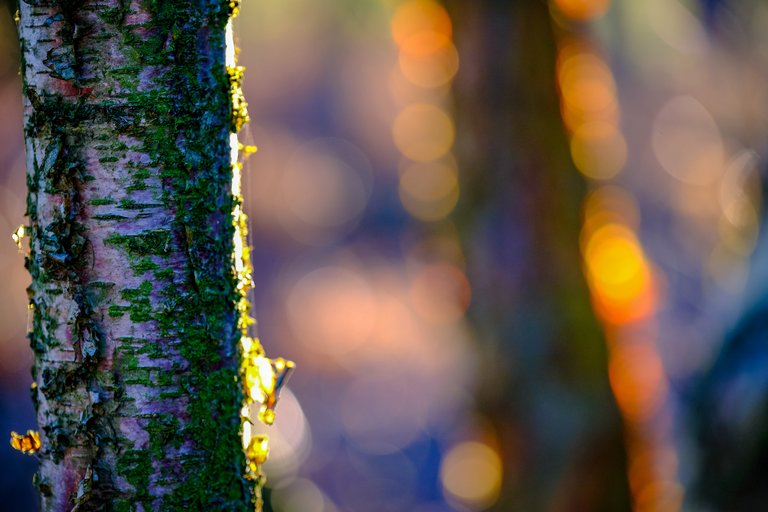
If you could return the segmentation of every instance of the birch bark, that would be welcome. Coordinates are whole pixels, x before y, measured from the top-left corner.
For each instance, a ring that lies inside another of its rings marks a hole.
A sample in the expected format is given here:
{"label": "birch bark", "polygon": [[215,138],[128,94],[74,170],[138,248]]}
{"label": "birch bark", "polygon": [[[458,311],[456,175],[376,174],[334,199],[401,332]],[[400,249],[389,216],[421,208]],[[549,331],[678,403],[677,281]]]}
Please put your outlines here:
{"label": "birch bark", "polygon": [[19,11],[29,195],[27,205],[31,238],[27,267],[33,279],[28,291],[34,320],[30,338],[35,357],[33,393],[41,434],[40,468],[36,478],[44,511],[95,510],[251,510],[252,484],[244,475],[245,462],[239,432],[243,395],[239,377],[238,283],[233,266],[233,209],[237,201],[231,190],[230,134],[239,123],[233,117],[230,73],[225,69],[225,27],[235,6],[227,0],[22,0]]}

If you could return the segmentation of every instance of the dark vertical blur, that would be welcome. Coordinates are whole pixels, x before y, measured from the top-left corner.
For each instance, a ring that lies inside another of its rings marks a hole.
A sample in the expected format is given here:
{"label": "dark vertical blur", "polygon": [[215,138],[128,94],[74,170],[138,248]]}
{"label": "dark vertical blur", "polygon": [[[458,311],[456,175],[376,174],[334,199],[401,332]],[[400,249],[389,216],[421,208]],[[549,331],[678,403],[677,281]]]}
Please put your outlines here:
{"label": "dark vertical blur", "polygon": [[[744,297],[734,311],[721,343],[708,360],[686,394],[686,425],[691,438],[692,453],[688,502],[698,510],[736,510],[753,511],[764,510],[768,501],[768,366],[768,232],[765,221],[766,213],[764,208],[754,229],[756,238],[744,289]],[[768,71],[764,22],[767,12],[765,2],[756,1],[700,0],[710,40],[731,58],[742,59],[751,72],[760,77],[762,88],[766,87],[765,76]],[[742,131],[739,138],[754,144],[752,194],[759,194],[757,176],[764,196],[768,187],[765,153],[768,149],[765,127],[762,123],[760,127]],[[756,114],[765,123],[768,114],[763,103]]]}
{"label": "dark vertical blur", "polygon": [[547,3],[535,0],[512,2],[485,1],[447,2],[456,25],[456,39],[463,63],[456,80],[458,151],[464,174],[463,189],[466,193],[458,214],[469,262],[469,277],[475,289],[471,313],[486,370],[481,372],[479,408],[496,429],[505,465],[504,487],[494,510],[628,511],[629,507],[621,421],[608,386],[606,348],[590,306],[588,292],[578,264],[579,209],[585,188],[569,159],[555,86],[555,43]]}

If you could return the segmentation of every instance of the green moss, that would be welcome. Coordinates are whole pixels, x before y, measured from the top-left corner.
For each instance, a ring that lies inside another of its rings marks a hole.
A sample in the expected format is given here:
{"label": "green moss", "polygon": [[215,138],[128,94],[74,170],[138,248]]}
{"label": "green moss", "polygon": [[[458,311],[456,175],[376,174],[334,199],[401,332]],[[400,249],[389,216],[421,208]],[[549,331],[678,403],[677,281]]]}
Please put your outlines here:
{"label": "green moss", "polygon": [[137,353],[147,355],[151,359],[158,359],[166,357],[167,355],[162,343],[155,341],[145,339],[136,340],[138,344]]}
{"label": "green moss", "polygon": [[139,299],[133,303],[129,309],[129,316],[132,321],[137,322],[144,322],[152,320],[152,308],[149,299]]}
{"label": "green moss", "polygon": [[139,385],[151,387],[153,386],[151,371],[145,368],[136,368],[132,370],[124,370],[122,377],[122,383],[126,385]]}
{"label": "green moss", "polygon": [[131,268],[136,275],[140,275],[150,271],[159,269],[161,267],[147,256],[131,262]]}
{"label": "green moss", "polygon": [[[244,458],[239,437],[239,415],[242,399],[238,378],[237,343],[236,282],[231,263],[233,230],[231,220],[233,199],[229,192],[231,177],[228,154],[230,80],[223,66],[210,77],[214,82],[202,82],[193,56],[198,43],[193,30],[177,32],[170,49],[181,58],[170,84],[175,103],[169,105],[167,117],[160,108],[154,134],[147,134],[147,148],[153,156],[152,167],[160,169],[162,179],[171,185],[164,199],[174,205],[177,213],[173,229],[184,236],[176,238],[189,258],[191,270],[179,285],[178,276],[161,291],[165,306],[158,314],[157,322],[165,334],[185,340],[179,348],[191,371],[179,373],[179,389],[190,389],[189,421],[181,427],[181,437],[192,440],[205,457],[205,464],[194,457],[181,463],[189,477],[167,498],[168,510],[196,509],[213,507],[218,510],[250,510],[251,484],[243,479]],[[222,2],[220,12],[204,14],[191,9],[185,15],[196,22],[211,28],[212,44],[223,46],[223,30],[228,14],[229,2]],[[163,2],[152,2],[155,15],[172,23],[180,14],[176,8]],[[170,282],[171,272],[155,271],[155,277]],[[184,152],[175,143],[179,133],[185,142]]]}
{"label": "green moss", "polygon": [[134,289],[127,289],[122,291],[121,294],[126,300],[134,300],[138,298],[148,297],[152,290],[153,286],[150,281],[143,281],[139,287]]}
{"label": "green moss", "polygon": [[125,289],[120,292],[121,297],[130,303],[127,309],[131,320],[135,322],[145,322],[152,319],[152,307],[150,299],[150,294],[152,290],[152,283],[149,281],[144,281],[138,288],[132,289]]}
{"label": "green moss", "polygon": [[177,449],[181,448],[182,440],[176,434],[180,429],[181,426],[179,420],[174,416],[167,414],[158,414],[150,418],[149,424],[145,429],[150,435],[150,443],[149,450],[157,459],[161,458],[164,454],[166,447],[170,445]]}
{"label": "green moss", "polygon": [[136,355],[124,350],[121,353],[121,370],[134,370],[138,368],[138,359]]}
{"label": "green moss", "polygon": [[108,315],[111,317],[115,318],[122,317],[128,309],[127,307],[112,304],[114,305],[109,305],[108,311]]}
{"label": "green moss", "polygon": [[144,180],[150,177],[151,176],[151,172],[147,169],[143,168],[139,168],[141,169],[137,169],[132,175],[132,178],[138,180]]}
{"label": "green moss", "polygon": [[135,496],[136,500],[144,504],[147,510],[151,509],[151,497],[148,491],[147,484],[149,476],[152,472],[152,459],[148,457],[145,450],[126,450],[117,461],[116,468],[117,472],[123,476],[135,489]]}
{"label": "green moss", "polygon": [[172,235],[170,231],[163,229],[144,231],[143,233],[134,235],[128,235],[112,234],[105,239],[105,244],[120,246],[124,247],[131,255],[136,256],[159,255],[163,256],[169,254],[171,246]]}
{"label": "green moss", "polygon": [[159,207],[164,206],[161,204],[139,203],[131,199],[124,199],[120,201],[119,207],[122,209],[131,210],[140,210],[148,208]]}
{"label": "green moss", "polygon": [[112,508],[113,512],[132,512],[135,510],[135,506],[128,502],[129,501],[122,500],[118,501],[114,501],[112,504]]}
{"label": "green moss", "polygon": [[145,190],[149,188],[144,182],[136,181],[130,185],[125,189],[129,192]]}
{"label": "green moss", "polygon": [[156,383],[160,386],[167,387],[176,385],[178,382],[178,377],[173,374],[174,373],[168,372],[159,372],[155,379]]}
{"label": "green moss", "polygon": [[158,270],[154,272],[155,277],[159,280],[170,280],[174,274],[174,270],[171,268],[164,268]]}
{"label": "green moss", "polygon": [[92,206],[108,205],[113,204],[115,203],[114,199],[108,198],[96,198],[89,200],[89,204],[94,205]]}
{"label": "green moss", "polygon": [[179,389],[175,390],[177,391],[171,391],[161,392],[159,396],[160,399],[176,399],[181,397],[185,394],[183,390]]}

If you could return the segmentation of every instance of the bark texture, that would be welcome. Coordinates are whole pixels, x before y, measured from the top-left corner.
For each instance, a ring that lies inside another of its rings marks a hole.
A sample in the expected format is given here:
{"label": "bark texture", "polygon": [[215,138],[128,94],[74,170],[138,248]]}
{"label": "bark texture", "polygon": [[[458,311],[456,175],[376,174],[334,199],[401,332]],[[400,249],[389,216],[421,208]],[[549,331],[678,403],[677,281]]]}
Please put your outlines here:
{"label": "bark texture", "polygon": [[29,197],[27,205],[31,234],[28,268],[33,280],[29,290],[34,325],[29,337],[36,356],[33,391],[43,443],[37,480],[44,511],[97,510],[252,510],[252,483],[244,477],[244,459],[239,432],[243,395],[240,380],[237,277],[233,268],[233,210],[238,200],[231,191],[230,134],[239,123],[232,111],[231,78],[225,66],[225,27],[236,6],[225,0],[21,0],[19,28],[22,47]]}

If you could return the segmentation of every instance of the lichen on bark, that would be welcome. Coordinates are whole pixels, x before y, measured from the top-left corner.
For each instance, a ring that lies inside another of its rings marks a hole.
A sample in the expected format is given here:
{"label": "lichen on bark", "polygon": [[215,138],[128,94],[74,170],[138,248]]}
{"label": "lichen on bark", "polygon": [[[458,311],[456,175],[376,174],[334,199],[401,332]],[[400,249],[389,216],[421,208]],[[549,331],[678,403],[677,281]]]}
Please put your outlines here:
{"label": "lichen on bark", "polygon": [[20,3],[19,30],[22,44],[28,180],[30,302],[34,310],[30,341],[35,354],[33,395],[41,431],[40,469],[35,479],[42,496],[42,510],[252,510],[254,482],[246,478],[240,434],[243,397],[240,360],[242,297],[233,259],[237,198],[233,195],[230,137],[233,124],[232,77],[225,64],[225,27],[236,6],[228,1],[107,0],[78,2],[71,0],[27,0]]}

